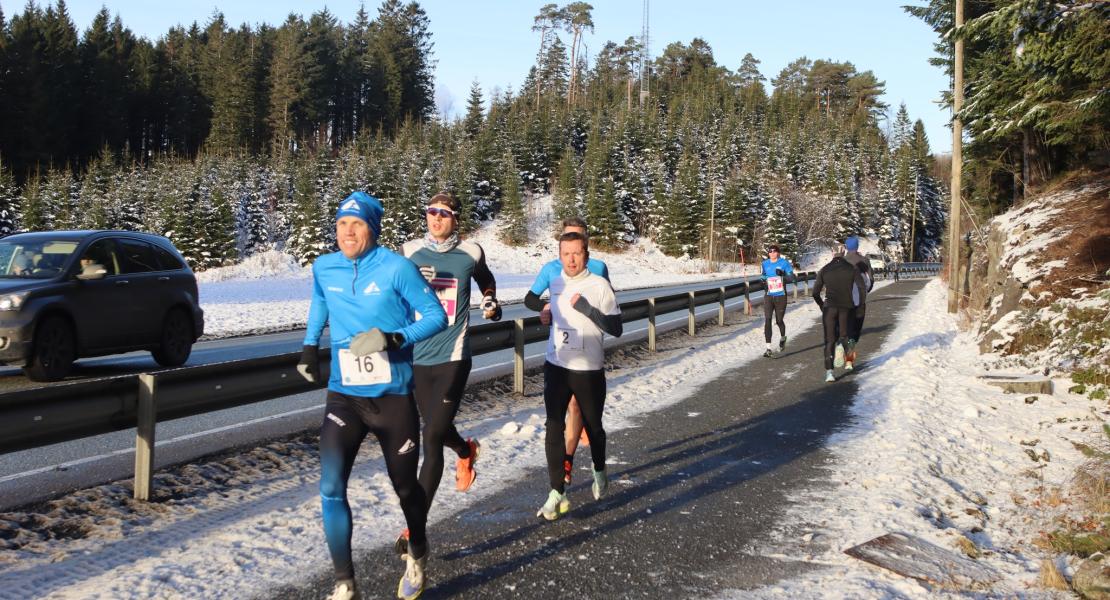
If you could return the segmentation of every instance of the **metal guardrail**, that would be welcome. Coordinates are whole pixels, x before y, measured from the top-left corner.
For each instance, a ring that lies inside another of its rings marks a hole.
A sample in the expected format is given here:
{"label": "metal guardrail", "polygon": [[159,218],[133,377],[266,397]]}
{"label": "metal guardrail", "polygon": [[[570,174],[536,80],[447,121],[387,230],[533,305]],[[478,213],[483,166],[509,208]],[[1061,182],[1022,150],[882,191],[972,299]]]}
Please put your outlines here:
{"label": "metal guardrail", "polygon": [[[52,386],[0,395],[0,454],[136,427],[137,431],[135,498],[148,499],[152,472],[155,423],[258,402],[322,388],[327,383],[315,384],[306,382],[295,369],[301,353],[292,353]],[[724,322],[726,300],[744,296],[743,312],[750,314],[754,303],[750,294],[765,290],[764,282],[756,280],[621,303],[622,323],[649,319],[648,348],[654,352],[656,344],[655,316],[688,310],[688,334],[696,333],[696,307],[718,303],[718,323]],[[470,328],[472,354],[476,355],[514,348],[514,391],[523,392],[525,344],[546,340],[549,329],[536,316],[512,321],[483,324]],[[815,272],[799,273],[792,284],[794,300],[798,298],[800,286],[807,296]],[[905,265],[899,276],[936,272],[940,265]],[[326,383],[330,367],[330,349],[320,348],[321,379]]]}

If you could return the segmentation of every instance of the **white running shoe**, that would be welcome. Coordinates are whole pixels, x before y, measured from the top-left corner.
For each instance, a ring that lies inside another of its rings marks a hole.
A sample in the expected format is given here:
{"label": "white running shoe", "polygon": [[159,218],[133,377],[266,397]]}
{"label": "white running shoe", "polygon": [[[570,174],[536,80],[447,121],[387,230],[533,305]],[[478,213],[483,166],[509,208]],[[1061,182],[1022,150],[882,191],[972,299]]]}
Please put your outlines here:
{"label": "white running shoe", "polygon": [[537,514],[549,521],[553,521],[568,513],[570,504],[565,494],[560,493],[552,488],[546,501]]}
{"label": "white running shoe", "polygon": [[830,369],[826,371],[825,382],[835,382],[835,377],[832,369]]}
{"label": "white running shoe", "polygon": [[405,554],[403,557],[406,562],[406,569],[398,585],[397,598],[404,600],[414,600],[420,596],[424,590],[425,586],[425,571],[427,560],[427,554],[423,557],[419,559],[414,559],[410,554]]}
{"label": "white running shoe", "polygon": [[592,490],[595,500],[599,500],[606,495],[609,487],[609,481],[605,469],[598,471],[593,471],[594,482],[592,485]]}
{"label": "white running shoe", "polygon": [[337,583],[332,593],[327,600],[360,600],[361,596],[358,590],[354,580],[342,580]]}
{"label": "white running shoe", "polygon": [[840,368],[844,366],[845,362],[845,350],[842,344],[838,343],[835,348],[834,360],[833,363],[835,368]]}

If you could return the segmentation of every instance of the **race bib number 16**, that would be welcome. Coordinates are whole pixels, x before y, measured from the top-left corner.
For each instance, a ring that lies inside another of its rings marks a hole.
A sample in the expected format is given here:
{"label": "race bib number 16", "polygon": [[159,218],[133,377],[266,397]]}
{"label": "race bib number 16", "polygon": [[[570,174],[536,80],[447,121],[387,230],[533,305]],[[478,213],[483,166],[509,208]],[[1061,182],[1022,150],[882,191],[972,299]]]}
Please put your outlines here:
{"label": "race bib number 16", "polygon": [[780,292],[784,291],[784,287],[783,278],[778,276],[768,277],[767,282],[767,288],[768,292],[773,293]]}
{"label": "race bib number 16", "polygon": [[356,386],[365,385],[385,384],[391,382],[391,371],[387,353],[380,352],[358,357],[348,349],[340,349],[338,355],[343,384]]}

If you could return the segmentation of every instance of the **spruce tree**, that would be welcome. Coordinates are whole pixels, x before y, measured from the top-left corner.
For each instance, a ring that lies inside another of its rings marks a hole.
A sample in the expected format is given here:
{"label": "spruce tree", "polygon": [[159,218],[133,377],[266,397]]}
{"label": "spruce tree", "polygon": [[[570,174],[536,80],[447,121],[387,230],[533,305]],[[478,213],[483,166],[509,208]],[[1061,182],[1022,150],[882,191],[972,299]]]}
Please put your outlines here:
{"label": "spruce tree", "polygon": [[517,246],[528,244],[528,235],[524,204],[521,190],[520,175],[517,169],[515,161],[510,153],[506,153],[502,161],[506,165],[502,180],[502,187],[501,210],[499,216],[499,238],[508,245]]}
{"label": "spruce tree", "polygon": [[10,173],[4,164],[0,161],[0,237],[6,236],[18,230],[19,226],[18,215],[20,211],[20,199],[18,190]]}
{"label": "spruce tree", "polygon": [[775,244],[779,246],[781,255],[792,261],[797,260],[798,247],[795,229],[779,197],[775,194],[770,194],[767,201],[767,213],[764,223],[764,247],[760,251],[765,251],[768,246]]}

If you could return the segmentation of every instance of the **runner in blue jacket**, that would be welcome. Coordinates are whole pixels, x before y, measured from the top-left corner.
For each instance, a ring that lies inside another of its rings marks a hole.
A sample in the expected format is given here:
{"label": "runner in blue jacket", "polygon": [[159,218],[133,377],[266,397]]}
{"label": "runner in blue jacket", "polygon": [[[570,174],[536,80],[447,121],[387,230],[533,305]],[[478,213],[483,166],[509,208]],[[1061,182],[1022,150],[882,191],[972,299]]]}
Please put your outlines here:
{"label": "runner in blue jacket", "polygon": [[[321,381],[317,343],[326,324],[331,330],[331,369],[320,441],[322,515],[325,534],[338,582],[331,598],[342,600],[358,598],[351,553],[352,516],[346,493],[352,466],[363,439],[371,432],[377,438],[410,532],[409,552],[405,555],[406,571],[398,585],[398,598],[415,599],[424,589],[424,571],[428,554],[426,534],[427,502],[417,479],[419,456],[419,418],[413,397],[413,345],[443,330],[448,321],[437,297],[413,263],[375,243],[380,234],[383,209],[378,199],[357,191],[341,202],[336,217],[336,237],[340,252],[320,256],[313,265],[313,291],[299,371],[308,381]],[[423,318],[414,320],[417,311]]]}
{"label": "runner in blue jacket", "polygon": [[785,287],[788,277],[792,278],[794,273],[790,262],[780,256],[778,245],[771,245],[768,249],[768,259],[762,261],[761,277],[767,286],[763,304],[765,317],[765,333],[766,349],[764,356],[772,356],[772,315],[774,315],[780,333],[779,348],[780,353],[785,348],[787,337],[785,331],[784,315],[787,301]]}

